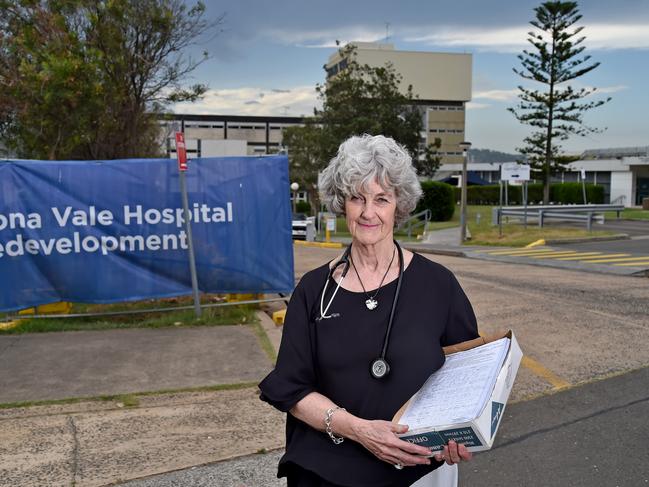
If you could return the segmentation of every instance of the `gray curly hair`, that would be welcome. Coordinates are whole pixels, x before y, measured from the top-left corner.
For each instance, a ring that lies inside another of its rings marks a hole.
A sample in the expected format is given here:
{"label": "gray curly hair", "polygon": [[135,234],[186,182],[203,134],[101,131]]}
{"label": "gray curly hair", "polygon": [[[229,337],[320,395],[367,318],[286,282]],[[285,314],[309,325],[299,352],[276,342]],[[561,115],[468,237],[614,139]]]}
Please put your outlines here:
{"label": "gray curly hair", "polygon": [[359,190],[366,188],[369,183],[375,180],[385,189],[395,190],[396,200],[395,224],[401,224],[414,209],[423,193],[410,157],[406,149],[392,139],[381,135],[373,136],[365,134],[350,137],[340,145],[336,156],[332,159],[327,167],[319,176],[318,185],[321,200],[331,212],[341,215],[345,213],[345,198],[358,194]]}

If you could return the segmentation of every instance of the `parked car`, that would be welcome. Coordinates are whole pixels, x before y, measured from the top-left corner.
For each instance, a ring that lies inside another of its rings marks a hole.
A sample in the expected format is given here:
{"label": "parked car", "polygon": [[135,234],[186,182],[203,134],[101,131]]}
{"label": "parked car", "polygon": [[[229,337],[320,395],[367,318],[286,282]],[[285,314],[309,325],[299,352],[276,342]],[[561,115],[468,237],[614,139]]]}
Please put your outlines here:
{"label": "parked car", "polygon": [[307,215],[303,213],[294,213],[292,216],[292,239],[307,240],[307,226],[314,223],[314,217],[307,217]]}

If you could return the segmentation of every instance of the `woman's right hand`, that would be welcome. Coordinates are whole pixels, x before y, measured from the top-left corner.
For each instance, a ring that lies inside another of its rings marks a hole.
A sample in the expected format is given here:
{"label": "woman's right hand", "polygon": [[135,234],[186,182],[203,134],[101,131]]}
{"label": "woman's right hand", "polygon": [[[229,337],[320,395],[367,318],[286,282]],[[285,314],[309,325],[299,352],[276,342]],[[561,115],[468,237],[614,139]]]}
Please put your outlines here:
{"label": "woman's right hand", "polygon": [[397,435],[407,432],[409,426],[396,424],[388,421],[376,420],[364,420],[360,419],[353,427],[354,435],[353,440],[359,443],[381,460],[393,465],[412,466],[420,464],[431,464],[431,460],[425,456],[431,454],[430,449],[416,445],[400,439]]}

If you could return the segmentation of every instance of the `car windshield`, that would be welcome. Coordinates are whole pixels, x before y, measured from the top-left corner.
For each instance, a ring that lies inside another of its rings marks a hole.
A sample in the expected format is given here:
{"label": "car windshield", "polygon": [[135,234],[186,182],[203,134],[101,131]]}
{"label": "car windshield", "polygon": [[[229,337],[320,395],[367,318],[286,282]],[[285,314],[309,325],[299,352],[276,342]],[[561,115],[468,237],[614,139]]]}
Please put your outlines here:
{"label": "car windshield", "polygon": [[303,220],[307,220],[307,218],[306,214],[302,213],[297,213],[293,214],[293,219],[295,221]]}

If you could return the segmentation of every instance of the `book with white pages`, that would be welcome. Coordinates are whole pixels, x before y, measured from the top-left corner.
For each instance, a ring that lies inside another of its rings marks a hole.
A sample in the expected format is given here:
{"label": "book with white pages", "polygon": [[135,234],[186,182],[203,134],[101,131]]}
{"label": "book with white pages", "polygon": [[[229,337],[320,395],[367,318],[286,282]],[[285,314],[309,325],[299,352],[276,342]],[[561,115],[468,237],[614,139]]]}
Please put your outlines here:
{"label": "book with white pages", "polygon": [[399,435],[402,439],[431,449],[431,455],[441,450],[451,440],[464,444],[470,452],[491,449],[523,354],[512,331],[503,334],[469,341],[445,349],[446,363],[429,377],[420,389],[394,416],[393,421],[410,426],[408,432]]}

